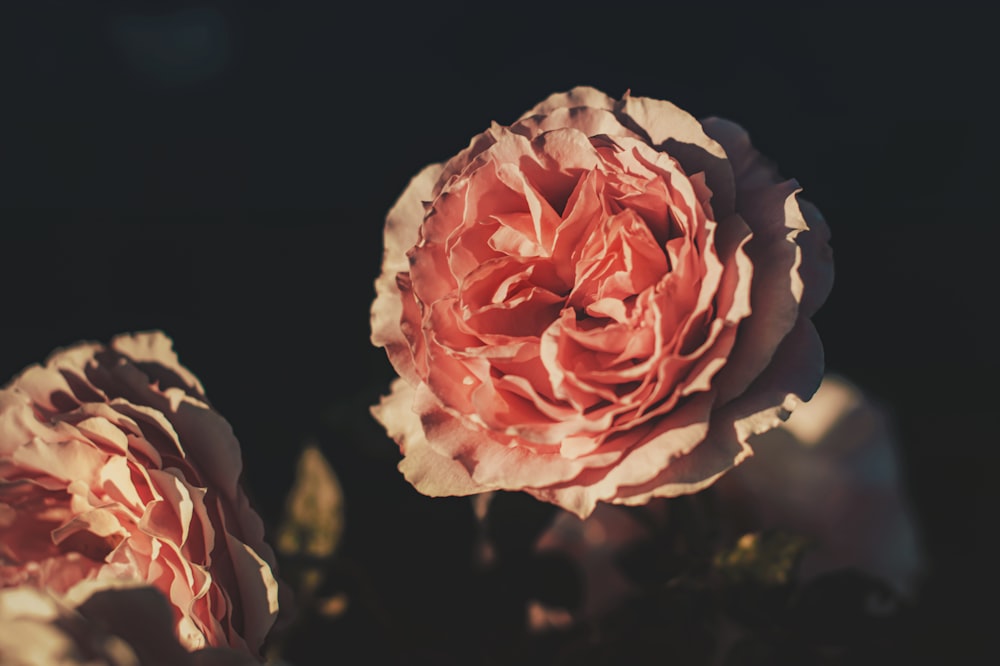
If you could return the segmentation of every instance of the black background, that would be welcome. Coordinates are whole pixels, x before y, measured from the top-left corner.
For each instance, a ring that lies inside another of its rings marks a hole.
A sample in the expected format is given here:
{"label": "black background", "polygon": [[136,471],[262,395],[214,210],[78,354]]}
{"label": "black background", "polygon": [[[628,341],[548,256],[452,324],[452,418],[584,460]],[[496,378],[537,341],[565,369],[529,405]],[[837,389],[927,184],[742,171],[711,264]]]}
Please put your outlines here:
{"label": "black background", "polygon": [[455,558],[445,516],[467,522],[465,500],[426,500],[410,489],[393,468],[398,454],[366,413],[393,375],[383,353],[368,344],[368,310],[379,265],[383,216],[411,176],[427,163],[450,157],[493,120],[506,124],[547,95],[579,84],[673,101],[696,116],[721,115],[741,123],[786,176],[796,177],[830,222],[837,265],[836,287],[815,320],[825,343],[828,368],[852,378],[893,411],[902,443],[906,480],[921,522],[931,570],[923,591],[923,635],[915,636],[930,657],[957,663],[983,654],[997,577],[988,545],[997,525],[996,353],[997,129],[990,98],[995,66],[989,55],[996,36],[983,12],[841,3],[728,7],[709,3],[504,4],[474,9],[463,3],[415,3],[403,8],[372,1],[338,9],[331,3],[270,3],[269,9],[234,2],[132,3],[27,2],[4,4],[0,104],[0,377],[8,378],[57,347],[83,339],[107,341],[116,332],[160,328],[172,336],[181,360],[201,378],[215,406],[231,421],[244,447],[246,485],[268,523],[277,520],[301,442],[317,437],[344,482],[348,512],[345,551],[386,576],[378,584],[407,586],[408,566]]}

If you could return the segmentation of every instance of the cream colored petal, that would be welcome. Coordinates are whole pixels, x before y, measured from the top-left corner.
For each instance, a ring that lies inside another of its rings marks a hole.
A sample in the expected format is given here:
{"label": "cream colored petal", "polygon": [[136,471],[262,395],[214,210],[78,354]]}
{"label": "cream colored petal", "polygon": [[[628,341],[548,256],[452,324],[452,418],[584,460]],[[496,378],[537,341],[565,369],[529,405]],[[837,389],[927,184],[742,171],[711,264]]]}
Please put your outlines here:
{"label": "cream colored petal", "polygon": [[412,178],[403,192],[387,214],[384,237],[383,272],[395,273],[408,270],[409,264],[405,253],[417,243],[420,225],[425,213],[424,203],[432,200],[434,187],[443,169],[443,164],[431,164],[422,169],[417,175]]}
{"label": "cream colored petal", "polygon": [[[70,404],[104,398],[102,392],[85,376],[84,369],[92,366],[96,363],[95,358],[104,348],[96,343],[78,343],[73,346],[57,350],[50,355],[44,365],[32,365],[8,384],[28,394],[33,401],[47,410],[56,412],[65,411]],[[56,398],[60,399],[58,405],[52,401]]]}
{"label": "cream colored petal", "polygon": [[[103,623],[92,623],[42,590],[25,586],[0,590],[0,661],[9,666],[86,666],[99,664],[110,666],[140,666],[141,662],[129,646],[122,640],[109,634]],[[188,666],[182,655],[175,666]],[[150,662],[151,666],[165,662]]]}
{"label": "cream colored petal", "polygon": [[76,423],[76,427],[86,436],[93,441],[121,453],[125,453],[128,448],[128,437],[122,430],[102,416],[92,416],[84,419]]}
{"label": "cream colored petal", "polygon": [[41,424],[31,409],[30,397],[24,392],[14,387],[8,387],[0,391],[0,456],[9,456],[21,445],[30,441],[37,436],[43,435],[49,428],[48,424]]}
{"label": "cream colored petal", "polygon": [[740,441],[731,425],[727,430],[713,419],[708,437],[687,455],[677,458],[656,477],[645,484],[620,488],[618,496],[610,499],[610,503],[630,505],[644,505],[654,498],[675,497],[699,492],[712,485],[727,472],[747,459],[752,453],[750,447]]}
{"label": "cream colored petal", "polygon": [[[770,189],[784,182],[773,163],[764,157],[753,147],[748,133],[737,124],[727,120],[713,117],[702,121],[705,131],[723,146],[732,164],[736,180],[737,204],[741,212],[759,196],[752,194]],[[811,316],[827,298],[832,286],[834,272],[832,251],[829,245],[830,230],[822,215],[815,206],[799,197],[797,203],[803,220],[802,231],[796,238],[796,242],[802,249],[803,257],[798,270],[804,284],[801,308],[804,316]]]}
{"label": "cream colored petal", "polygon": [[[441,457],[457,459],[472,477],[472,481],[480,486],[480,490],[501,489],[520,490],[526,487],[536,487],[569,481],[589,466],[593,466],[597,463],[586,458],[564,459],[555,445],[545,452],[525,442],[518,442],[511,436],[479,429],[457,417],[441,405],[428,387],[422,385],[416,389],[415,405],[429,446]],[[612,456],[617,457],[621,453],[613,451]],[[601,464],[607,464],[602,457]]]}
{"label": "cream colored petal", "polygon": [[443,168],[442,164],[433,164],[425,168],[413,178],[387,215],[384,233],[384,248],[381,273],[375,282],[376,297],[371,307],[370,320],[372,344],[378,347],[385,347],[400,374],[414,378],[413,363],[408,344],[400,324],[403,313],[402,296],[396,282],[396,274],[410,270],[406,252],[418,242],[419,228],[424,216],[424,202],[432,200],[432,190]]}
{"label": "cream colored petal", "polygon": [[743,217],[753,230],[754,236],[745,247],[754,270],[751,288],[751,315],[740,324],[737,340],[726,367],[721,371],[716,384],[719,390],[720,404],[725,404],[745,391],[771,361],[778,345],[802,317],[799,306],[803,293],[803,284],[798,270],[802,263],[802,251],[796,240],[806,226],[797,201],[798,186],[793,180],[758,192],[750,201],[754,204],[745,206]]}
{"label": "cream colored petal", "polygon": [[163,499],[149,504],[138,526],[149,534],[170,541],[179,548],[183,546],[187,540],[194,509],[194,504],[187,485],[173,470],[165,471],[150,469],[147,473]]}
{"label": "cream colored petal", "polygon": [[390,393],[382,397],[378,405],[374,406],[370,410],[373,416],[386,429],[387,435],[395,441],[404,455],[410,450],[411,442],[415,442],[424,437],[419,415],[413,410],[416,390],[405,381],[397,378],[390,384]]}
{"label": "cream colored petal", "polygon": [[[604,134],[614,138],[625,137],[639,139],[639,135],[623,125],[619,119],[612,111],[610,107],[585,107],[555,108],[543,115],[526,116],[510,127],[510,131],[523,135],[530,139],[539,140],[539,134],[564,129],[571,129],[579,131],[589,137]],[[562,170],[572,167],[570,163],[556,162]],[[579,160],[578,155],[574,154],[570,158]],[[547,142],[548,136],[540,138]]]}
{"label": "cream colored petal", "polygon": [[425,440],[411,443],[409,451],[397,467],[410,484],[419,492],[430,497],[457,496],[474,495],[494,488],[482,485],[474,481],[466,468],[458,461],[438,454]]}
{"label": "cream colored petal", "polygon": [[244,621],[243,636],[251,650],[256,653],[261,647],[278,614],[278,599],[279,587],[269,564],[265,561],[250,547],[227,532],[226,537],[238,584],[240,604]]}
{"label": "cream colored petal", "polygon": [[697,119],[670,102],[650,98],[626,96],[615,107],[616,111],[626,117],[649,138],[651,144],[667,153],[678,161],[688,175],[704,172],[707,186],[712,192],[711,207],[717,219],[728,217],[735,209],[735,185],[732,170],[723,147],[706,133]]}
{"label": "cream colored petal", "polygon": [[710,484],[704,479],[711,479],[733,464],[733,455],[726,454],[720,463],[715,446],[707,455],[703,449],[708,432],[707,413],[714,397],[709,394],[700,394],[692,397],[682,408],[668,414],[659,422],[647,427],[651,432],[630,449],[620,462],[607,469],[588,470],[568,483],[555,485],[550,488],[534,488],[527,491],[541,499],[556,503],[575,513],[582,519],[587,518],[600,501],[613,503],[642,504],[652,497],[685,494]]}
{"label": "cream colored petal", "polygon": [[399,469],[407,480],[421,493],[430,496],[461,496],[479,493],[490,489],[474,482],[470,474],[460,462],[436,453],[427,441],[419,416],[413,410],[416,391],[403,380],[397,379],[391,384],[391,393],[381,399],[379,405],[372,408],[372,414],[385,428],[390,437],[396,441],[404,455],[399,464]]}
{"label": "cream colored petal", "polygon": [[797,202],[809,229],[797,235],[797,241],[802,249],[803,258],[799,268],[799,274],[804,284],[803,294],[799,309],[803,316],[812,316],[824,303],[831,292],[834,280],[834,270],[833,251],[829,243],[831,235],[829,228],[823,216],[814,204],[800,197]]}
{"label": "cream colored petal", "polygon": [[636,444],[608,473],[593,489],[598,499],[605,501],[617,495],[619,487],[639,485],[657,476],[659,471],[669,467],[675,459],[687,455],[705,439],[708,429],[708,420],[714,396],[711,392],[695,394],[673,410],[649,424],[649,434]]}
{"label": "cream colored petal", "polygon": [[155,381],[159,381],[164,385],[180,385],[189,392],[204,398],[204,389],[198,378],[182,365],[173,349],[173,341],[162,330],[119,335],[112,339],[110,347],[130,359]]}
{"label": "cream colored petal", "polygon": [[128,461],[124,456],[116,456],[109,459],[100,472],[99,479],[100,487],[108,496],[117,501],[124,501],[132,510],[141,512],[143,508],[143,500],[137,492],[131,473]]}
{"label": "cream colored petal", "polygon": [[89,484],[96,483],[101,468],[109,456],[96,448],[92,443],[73,440],[58,442],[47,442],[37,438],[16,449],[8,459],[23,470],[31,471],[67,483],[73,480],[81,480]]}
{"label": "cream colored petal", "polygon": [[616,101],[596,88],[586,86],[577,86],[566,92],[554,93],[521,115],[521,119],[540,114],[548,114],[557,109],[563,108],[586,107],[609,110],[613,109]]}
{"label": "cream colored petal", "polygon": [[776,352],[773,362],[744,395],[713,414],[707,437],[687,455],[675,460],[656,478],[647,484],[620,489],[612,502],[633,505],[644,504],[654,497],[670,497],[699,491],[713,484],[726,472],[752,455],[749,438],[778,426],[795,408],[812,395],[819,383],[823,368],[821,347],[814,328],[809,320],[803,320],[795,327]]}

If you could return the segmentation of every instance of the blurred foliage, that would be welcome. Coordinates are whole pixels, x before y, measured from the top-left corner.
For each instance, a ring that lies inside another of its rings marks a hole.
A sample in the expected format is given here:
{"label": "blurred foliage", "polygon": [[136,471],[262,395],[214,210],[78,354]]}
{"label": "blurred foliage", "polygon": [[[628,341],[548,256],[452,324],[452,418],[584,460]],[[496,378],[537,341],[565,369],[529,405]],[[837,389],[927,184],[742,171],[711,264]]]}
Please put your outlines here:
{"label": "blurred foliage", "polygon": [[276,535],[276,547],[285,557],[306,556],[316,558],[325,558],[331,556],[339,543],[344,527],[343,493],[339,482],[332,468],[317,446],[310,443],[303,448],[298,460],[294,481],[286,500],[284,517]]}
{"label": "blurred foliage", "polygon": [[283,517],[276,531],[275,544],[279,559],[281,576],[291,587],[295,597],[294,620],[274,632],[268,648],[268,663],[282,663],[288,639],[311,616],[317,613],[331,617],[342,615],[348,606],[346,595],[318,596],[328,576],[328,570],[343,535],[345,523],[344,494],[340,483],[332,467],[316,444],[309,441],[303,448],[297,461],[294,479],[286,497]]}
{"label": "blurred foliage", "polygon": [[778,531],[766,533],[748,533],[741,537],[733,547],[720,553],[715,557],[714,566],[727,580],[735,583],[750,582],[765,585],[783,585],[790,582],[799,559],[810,544],[810,540],[796,535]]}
{"label": "blurred foliage", "polygon": [[[672,499],[658,506],[622,508],[645,530],[645,537],[618,549],[611,566],[633,586],[629,600],[596,616],[581,615],[588,589],[595,582],[571,556],[534,547],[560,512],[521,493],[495,493],[476,501],[407,495],[380,514],[369,504],[366,515],[380,515],[378,524],[352,525],[364,538],[339,544],[344,524],[344,505],[337,477],[316,446],[304,448],[277,539],[283,574],[297,591],[297,615],[269,655],[273,662],[301,666],[317,664],[483,665],[603,666],[661,664],[676,666],[847,666],[918,661],[907,639],[910,609],[895,598],[884,583],[853,571],[844,571],[802,581],[797,566],[811,543],[798,535],[778,531],[723,535],[712,492]],[[531,614],[546,613],[553,621],[528,629]],[[378,538],[380,550],[368,547]]]}

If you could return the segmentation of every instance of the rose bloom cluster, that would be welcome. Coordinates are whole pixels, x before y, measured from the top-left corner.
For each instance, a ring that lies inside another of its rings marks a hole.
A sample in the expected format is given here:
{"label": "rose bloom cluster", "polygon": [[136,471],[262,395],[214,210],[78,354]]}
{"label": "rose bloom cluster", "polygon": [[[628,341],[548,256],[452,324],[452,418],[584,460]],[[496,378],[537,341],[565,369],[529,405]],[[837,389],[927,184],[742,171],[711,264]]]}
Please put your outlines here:
{"label": "rose bloom cluster", "polygon": [[630,96],[616,100],[593,88],[579,88],[547,98],[509,127],[494,125],[448,162],[429,166],[415,177],[387,216],[382,270],[372,311],[372,342],[385,349],[400,378],[373,412],[401,447],[401,472],[421,492],[432,496],[472,494],[492,490],[522,490],[585,517],[601,502],[633,505],[702,489],[752,453],[747,438],[775,427],[815,391],[823,375],[823,350],[810,318],[830,292],[833,274],[828,228],[817,210],[753,148],[744,129],[714,117],[700,122],[669,102]]}
{"label": "rose bloom cluster", "polygon": [[36,588],[68,608],[76,608],[98,590],[143,584],[156,588],[170,604],[172,629],[183,648],[225,647],[256,659],[277,614],[279,585],[274,576],[275,557],[264,541],[263,525],[238,482],[242,467],[239,445],[228,422],[207,403],[200,381],[179,363],[168,337],[156,332],[116,337],[108,346],[92,343],[80,344],[55,352],[44,365],[31,366],[0,391],[0,588]]}

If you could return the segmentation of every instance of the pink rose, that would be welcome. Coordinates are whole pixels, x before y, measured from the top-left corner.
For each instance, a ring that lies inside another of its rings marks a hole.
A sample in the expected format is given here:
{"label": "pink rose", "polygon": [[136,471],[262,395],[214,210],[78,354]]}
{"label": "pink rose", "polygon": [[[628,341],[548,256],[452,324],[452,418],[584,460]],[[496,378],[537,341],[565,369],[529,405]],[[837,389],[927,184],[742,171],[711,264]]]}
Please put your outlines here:
{"label": "pink rose", "polygon": [[256,657],[276,616],[278,584],[272,572],[276,560],[263,540],[263,525],[238,483],[242,466],[239,445],[228,422],[209,406],[199,380],[178,362],[170,340],[160,332],[118,336],[109,346],[85,342],[54,353],[44,366],[31,366],[0,391],[0,588],[29,585],[47,590],[72,608],[95,590],[139,582],[157,587],[171,603],[179,642],[190,650],[208,646],[230,647]]}
{"label": "pink rose", "polygon": [[226,648],[205,648],[191,654],[180,645],[173,631],[173,614],[163,594],[150,586],[97,591],[74,610],[69,608],[47,593],[36,588],[23,586],[0,590],[0,663],[11,666],[251,666],[258,662],[249,656]]}
{"label": "pink rose", "polygon": [[586,517],[599,501],[632,505],[700,490],[752,453],[746,439],[775,426],[818,387],[823,368],[822,346],[809,318],[825,299],[833,281],[827,226],[815,208],[797,197],[798,183],[784,179],[754,150],[741,127],[716,117],[700,122],[668,102],[626,95],[619,101],[588,87],[549,97],[509,127],[494,125],[448,162],[427,167],[413,179],[386,219],[384,260],[372,310],[372,343],[384,347],[401,378],[373,412],[403,451],[400,470],[420,492],[430,495],[464,495],[496,489],[523,490]]}

